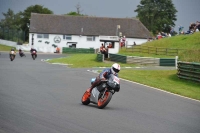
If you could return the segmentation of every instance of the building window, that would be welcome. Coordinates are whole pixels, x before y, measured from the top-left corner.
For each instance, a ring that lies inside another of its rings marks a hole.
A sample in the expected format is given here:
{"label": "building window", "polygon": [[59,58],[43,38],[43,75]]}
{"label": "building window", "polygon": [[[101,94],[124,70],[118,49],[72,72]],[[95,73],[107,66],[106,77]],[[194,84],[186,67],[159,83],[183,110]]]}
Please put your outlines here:
{"label": "building window", "polygon": [[72,40],[72,36],[70,35],[63,35],[63,39],[70,40]]}
{"label": "building window", "polygon": [[87,41],[95,41],[95,36],[87,36]]}
{"label": "building window", "polygon": [[37,38],[42,38],[49,39],[49,34],[37,34]]}
{"label": "building window", "polygon": [[49,38],[49,34],[43,34],[43,38],[49,39],[47,38]]}

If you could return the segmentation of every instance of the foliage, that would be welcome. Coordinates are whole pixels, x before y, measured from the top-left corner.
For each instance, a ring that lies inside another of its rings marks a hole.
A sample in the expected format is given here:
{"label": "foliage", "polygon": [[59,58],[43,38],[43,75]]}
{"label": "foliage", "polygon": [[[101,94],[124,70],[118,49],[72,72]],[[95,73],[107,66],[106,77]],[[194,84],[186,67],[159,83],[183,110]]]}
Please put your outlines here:
{"label": "foliage", "polygon": [[29,32],[29,28],[31,13],[35,13],[48,14],[53,14],[53,12],[47,8],[44,7],[40,5],[33,5],[35,6],[31,6],[27,7],[22,13],[21,11],[16,14],[12,11],[14,10],[8,9],[7,13],[3,13],[3,14],[5,18],[6,19],[2,19],[0,23],[0,26],[7,29],[11,29],[22,30],[26,33],[25,36],[25,40],[28,40]]}
{"label": "foliage", "polygon": [[169,32],[172,26],[173,27],[175,24],[176,19],[176,15],[175,15],[177,11],[175,8],[173,2],[172,4],[172,0],[141,0],[140,3],[140,5],[138,5],[136,10],[134,11],[138,13],[137,17],[141,20],[140,21],[147,27],[147,29],[155,34],[157,32],[163,31],[165,32]]}
{"label": "foliage", "polygon": [[3,28],[11,29],[15,29],[20,30],[20,26],[21,12],[20,12],[16,14],[9,8],[7,12],[8,13],[2,13],[5,18],[6,19],[2,19],[0,23],[0,26]]}
{"label": "foliage", "polygon": [[79,16],[85,16],[87,15],[79,14],[76,12],[71,12],[73,11],[70,12],[64,15],[66,15]]}

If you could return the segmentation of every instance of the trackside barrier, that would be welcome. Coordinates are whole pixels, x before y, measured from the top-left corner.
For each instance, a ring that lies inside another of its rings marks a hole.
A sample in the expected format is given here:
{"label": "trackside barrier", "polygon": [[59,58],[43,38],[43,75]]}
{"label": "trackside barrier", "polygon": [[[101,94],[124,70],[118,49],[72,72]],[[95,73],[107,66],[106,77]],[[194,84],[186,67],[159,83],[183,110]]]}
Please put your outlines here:
{"label": "trackside barrier", "polygon": [[127,61],[125,61],[129,64],[135,63],[134,64],[146,65],[159,66],[159,60],[161,59],[157,58],[145,57],[131,56],[127,56]]}
{"label": "trackside barrier", "polygon": [[113,54],[109,53],[109,60],[111,61],[124,63],[131,64],[138,64],[145,65],[160,66],[176,66],[176,61],[175,57],[174,59],[167,59],[159,58],[147,57],[131,56],[126,56],[117,54]]}
{"label": "trackside barrier", "polygon": [[117,54],[113,54],[109,53],[109,57],[110,61],[116,62],[127,63],[127,56]]}
{"label": "trackside barrier", "polygon": [[180,62],[179,60],[178,64],[177,68],[178,66],[177,76],[182,79],[185,79],[190,80],[200,82],[200,63],[196,63],[184,62]]}
{"label": "trackside barrier", "polygon": [[158,65],[163,66],[176,66],[176,59],[174,58],[175,59],[169,58],[171,59],[167,58],[169,59],[165,58],[160,58],[160,64]]}
{"label": "trackside barrier", "polygon": [[96,59],[98,62],[104,62],[104,54],[98,53]]}
{"label": "trackside barrier", "polygon": [[62,50],[63,53],[95,53],[95,49],[91,48],[88,49],[84,48],[73,48],[63,47]]}

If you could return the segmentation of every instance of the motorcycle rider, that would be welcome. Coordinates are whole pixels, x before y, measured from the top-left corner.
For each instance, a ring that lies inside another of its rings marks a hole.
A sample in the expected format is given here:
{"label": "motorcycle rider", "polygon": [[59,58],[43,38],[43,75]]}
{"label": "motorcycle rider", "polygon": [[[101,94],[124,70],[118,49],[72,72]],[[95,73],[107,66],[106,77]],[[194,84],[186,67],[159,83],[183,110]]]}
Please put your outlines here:
{"label": "motorcycle rider", "polygon": [[10,54],[10,59],[11,57],[11,52],[14,51],[14,59],[16,54],[16,53],[14,48],[11,48],[10,52],[9,56]]}
{"label": "motorcycle rider", "polygon": [[[35,51],[37,53],[37,50],[33,48],[31,48],[30,52],[33,58],[33,51]],[[36,55],[36,59],[37,58],[37,54],[34,55]]]}
{"label": "motorcycle rider", "polygon": [[20,48],[19,51],[20,56],[25,56],[26,57],[24,53]]}
{"label": "motorcycle rider", "polygon": [[114,63],[111,67],[112,68],[106,68],[98,75],[93,83],[89,89],[87,89],[87,91],[89,94],[90,95],[92,91],[93,88],[97,86],[97,85],[101,83],[101,81],[105,80],[109,78],[110,74],[113,74],[118,77],[118,74],[120,70],[120,65],[118,63]]}

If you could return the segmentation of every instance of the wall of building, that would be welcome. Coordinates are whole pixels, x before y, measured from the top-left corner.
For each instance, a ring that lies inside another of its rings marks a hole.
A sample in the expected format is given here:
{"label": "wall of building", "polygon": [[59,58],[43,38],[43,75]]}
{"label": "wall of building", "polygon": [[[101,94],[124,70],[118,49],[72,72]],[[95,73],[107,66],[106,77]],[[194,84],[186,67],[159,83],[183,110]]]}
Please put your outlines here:
{"label": "wall of building", "polygon": [[[93,48],[95,49],[100,47],[101,43],[99,41],[99,37],[95,37],[95,41],[87,41],[87,37],[85,36],[79,36],[73,35],[71,40],[69,40],[63,39],[63,35],[49,34],[49,38],[48,39],[44,38],[37,38],[37,34],[34,34],[33,37],[33,46],[32,43],[32,33],[30,33],[29,36],[29,44],[36,48],[37,47],[52,47],[53,44],[57,45],[59,47],[69,47],[70,43],[68,42],[75,42],[77,43],[76,48]],[[55,41],[56,38],[61,41]]]}
{"label": "wall of building", "polygon": [[[101,45],[104,42],[100,42],[101,39],[102,41],[102,36],[97,36],[95,37],[95,41],[87,41],[87,36],[72,35],[72,36],[71,40],[69,40],[63,39],[63,35],[53,34],[49,34],[49,38],[37,38],[37,34],[33,33],[30,33],[29,36],[29,44],[30,46],[35,48],[40,51],[49,52],[53,53],[54,51],[55,53],[55,48],[51,45],[55,45],[58,46],[62,51],[62,47],[69,47],[73,44],[76,43],[76,48],[90,48],[99,49]],[[129,45],[133,45],[133,42],[136,42],[137,45],[142,45],[140,44],[144,43],[148,41],[145,39],[130,38],[126,38],[126,44]],[[119,49],[119,43],[117,42],[115,42],[115,48],[110,49],[110,53],[118,53]]]}

